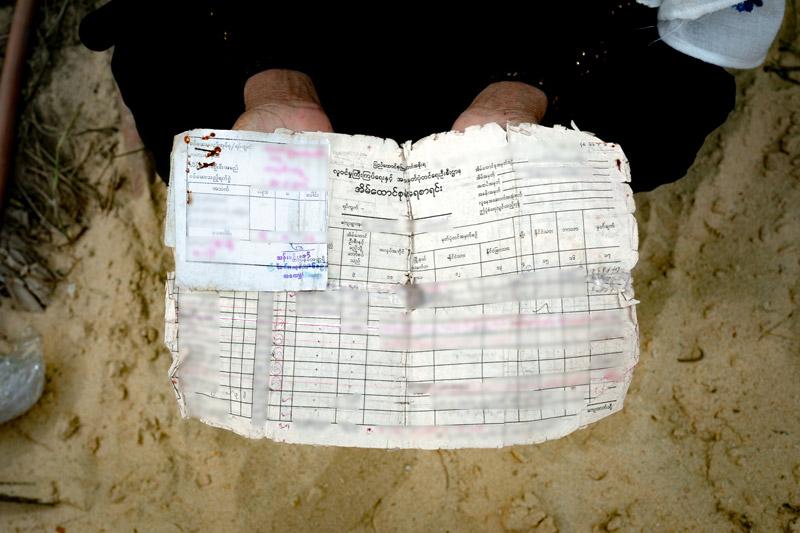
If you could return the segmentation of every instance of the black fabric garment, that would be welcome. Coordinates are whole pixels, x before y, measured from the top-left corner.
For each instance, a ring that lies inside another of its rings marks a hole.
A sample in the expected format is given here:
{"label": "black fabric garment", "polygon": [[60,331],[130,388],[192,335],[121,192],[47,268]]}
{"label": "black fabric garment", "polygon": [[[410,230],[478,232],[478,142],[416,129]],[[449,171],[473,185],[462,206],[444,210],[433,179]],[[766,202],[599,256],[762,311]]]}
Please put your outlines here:
{"label": "black fabric garment", "polygon": [[631,163],[634,191],[647,190],[682,177],[708,134],[723,122],[734,104],[735,84],[726,70],[683,55],[659,41],[654,10],[627,0],[611,2],[603,0],[538,2],[518,6],[443,4],[395,7],[392,11],[327,4],[322,6],[218,0],[173,0],[168,2],[115,0],[86,17],[81,27],[81,40],[94,51],[115,47],[111,66],[124,100],[131,109],[144,144],[154,153],[158,173],[167,180],[172,137],[191,128],[229,129],[243,110],[243,86],[248,76],[269,68],[289,68],[310,74],[335,131],[388,137],[403,142],[446,130],[481,90],[494,81],[518,80],[540,87],[548,95],[549,107],[543,125],[574,123],[608,141],[621,143]]}

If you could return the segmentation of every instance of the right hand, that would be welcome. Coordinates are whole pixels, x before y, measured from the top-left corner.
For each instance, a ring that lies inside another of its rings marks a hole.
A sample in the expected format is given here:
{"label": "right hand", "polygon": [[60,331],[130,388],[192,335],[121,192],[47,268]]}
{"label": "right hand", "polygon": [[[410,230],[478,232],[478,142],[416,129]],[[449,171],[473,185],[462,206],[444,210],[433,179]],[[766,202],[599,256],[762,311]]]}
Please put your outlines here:
{"label": "right hand", "polygon": [[251,76],[247,81],[244,88],[245,112],[241,114],[232,129],[265,132],[273,132],[280,127],[294,131],[318,132],[332,132],[332,126],[320,102],[312,81],[306,74],[294,70],[270,69]]}

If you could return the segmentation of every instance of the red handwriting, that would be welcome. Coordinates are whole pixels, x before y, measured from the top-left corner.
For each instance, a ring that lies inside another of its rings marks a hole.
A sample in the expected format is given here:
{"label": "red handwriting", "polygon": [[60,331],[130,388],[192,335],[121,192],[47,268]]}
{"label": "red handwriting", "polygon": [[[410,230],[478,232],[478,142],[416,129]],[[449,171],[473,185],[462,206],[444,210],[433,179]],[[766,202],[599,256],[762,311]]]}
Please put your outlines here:
{"label": "red handwriting", "polygon": [[197,258],[204,257],[202,258],[212,259],[216,256],[218,251],[224,249],[233,250],[235,246],[235,243],[233,239],[216,239],[204,248],[199,249],[195,249],[191,252],[193,257]]}
{"label": "red handwriting", "polygon": [[271,154],[281,154],[291,159],[299,157],[313,159],[319,159],[323,158],[328,154],[324,147],[312,148],[307,149],[294,147],[289,145],[269,145],[269,144],[264,147],[266,151]]}

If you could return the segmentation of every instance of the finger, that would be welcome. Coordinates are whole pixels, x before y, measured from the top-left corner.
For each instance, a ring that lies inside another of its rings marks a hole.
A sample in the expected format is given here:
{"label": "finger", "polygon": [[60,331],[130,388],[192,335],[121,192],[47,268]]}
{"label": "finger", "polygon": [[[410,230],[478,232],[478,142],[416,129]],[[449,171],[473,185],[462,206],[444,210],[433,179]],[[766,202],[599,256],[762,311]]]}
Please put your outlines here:
{"label": "finger", "polygon": [[288,129],[293,131],[322,132],[333,132],[332,126],[325,112],[318,104],[306,102],[298,103],[291,104],[281,103],[263,103],[257,107],[245,111],[234,124],[233,129],[265,132],[269,133],[279,129]]}
{"label": "finger", "polygon": [[468,127],[495,122],[503,126],[507,124],[532,123],[539,123],[544,116],[547,108],[547,98],[544,92],[533,86],[519,82],[497,82],[486,87],[473,101],[470,105],[456,120],[453,125],[453,129],[461,131]]}
{"label": "finger", "polygon": [[247,81],[244,88],[245,111],[235,123],[234,129],[269,132],[282,128],[298,131],[313,131],[332,132],[332,126],[322,106],[311,78],[302,72],[283,69],[268,69],[252,76]]}
{"label": "finger", "polygon": [[244,92],[245,109],[255,108],[267,103],[280,103],[307,102],[319,105],[320,101],[312,80],[308,75],[298,71],[282,69],[270,69],[258,73],[250,77],[245,83]]}

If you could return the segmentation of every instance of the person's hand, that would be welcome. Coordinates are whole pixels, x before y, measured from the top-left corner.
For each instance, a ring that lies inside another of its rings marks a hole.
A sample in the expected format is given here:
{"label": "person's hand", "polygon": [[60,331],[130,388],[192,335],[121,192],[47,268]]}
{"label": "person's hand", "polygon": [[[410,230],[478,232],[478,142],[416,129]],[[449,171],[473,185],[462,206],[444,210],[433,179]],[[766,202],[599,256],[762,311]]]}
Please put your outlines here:
{"label": "person's hand", "polygon": [[270,69],[251,76],[247,81],[244,88],[245,110],[235,122],[233,129],[266,132],[272,132],[279,128],[286,128],[294,131],[323,132],[333,132],[330,121],[322,107],[311,79],[305,74],[292,70]]}
{"label": "person's hand", "polygon": [[515,124],[524,123],[538,123],[544,116],[547,106],[547,98],[544,92],[535,87],[521,82],[511,81],[504,81],[491,84],[481,91],[468,108],[460,115],[452,126],[453,130],[462,131],[467,127],[496,122],[505,127],[507,123]]}

